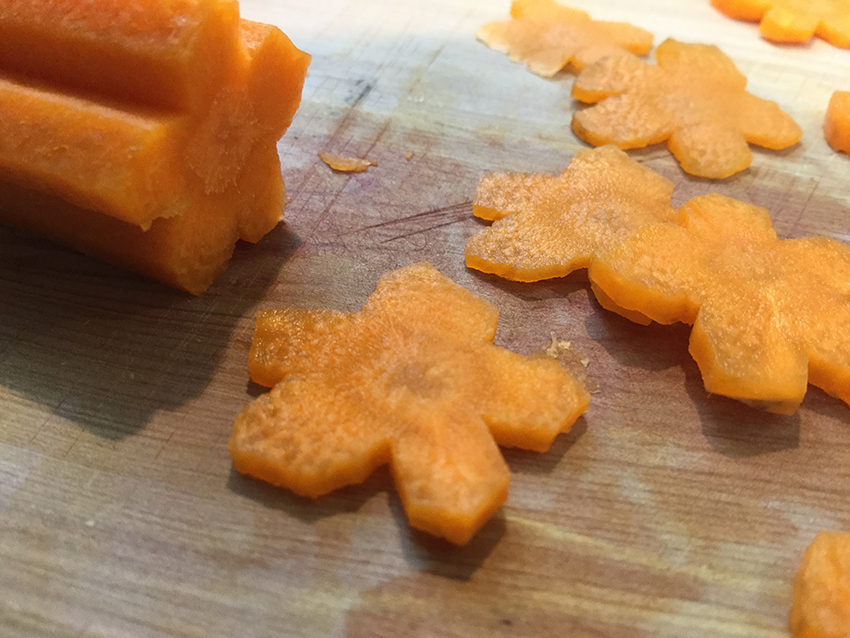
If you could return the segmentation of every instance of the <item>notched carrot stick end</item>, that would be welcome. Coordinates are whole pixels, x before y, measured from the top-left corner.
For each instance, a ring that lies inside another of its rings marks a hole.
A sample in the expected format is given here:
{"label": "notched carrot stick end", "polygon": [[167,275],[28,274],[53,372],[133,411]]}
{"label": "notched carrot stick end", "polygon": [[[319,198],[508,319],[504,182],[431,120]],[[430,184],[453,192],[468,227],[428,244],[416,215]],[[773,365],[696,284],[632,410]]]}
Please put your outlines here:
{"label": "notched carrot stick end", "polygon": [[[63,2],[17,0],[13,11],[0,11],[0,31],[4,38],[0,53],[0,220],[193,294],[201,294],[226,268],[238,239],[257,241],[281,220],[284,190],[276,144],[299,105],[308,56],[299,51],[274,27],[241,21],[236,1],[135,3],[131,11],[119,2],[72,3],[74,12]],[[34,23],[25,17],[39,14]]]}

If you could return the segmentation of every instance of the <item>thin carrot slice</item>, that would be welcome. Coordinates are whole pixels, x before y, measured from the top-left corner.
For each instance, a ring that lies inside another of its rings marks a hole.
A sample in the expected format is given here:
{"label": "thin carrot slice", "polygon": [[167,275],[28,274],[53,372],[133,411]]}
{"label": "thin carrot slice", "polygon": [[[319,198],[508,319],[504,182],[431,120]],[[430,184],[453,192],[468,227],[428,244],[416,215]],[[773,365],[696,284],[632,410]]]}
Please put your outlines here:
{"label": "thin carrot slice", "polygon": [[711,4],[720,11],[731,18],[761,23],[759,29],[762,37],[772,42],[788,44],[800,44],[808,42],[813,36],[817,36],[836,46],[844,48],[850,47],[850,7],[846,3],[834,0],[711,0]]}
{"label": "thin carrot slice", "polygon": [[713,45],[687,44],[668,39],[657,48],[655,67],[637,58],[608,58],[588,66],[575,80],[571,94],[578,100],[599,104],[574,113],[571,128],[581,139],[595,146],[613,144],[624,149],[638,148],[665,141],[685,172],[698,176],[717,179],[728,177],[747,168],[753,160],[748,143],[775,150],[791,147],[802,137],[802,130],[776,103],[753,96],[745,90],[747,80],[728,57]]}
{"label": "thin carrot slice", "polygon": [[608,56],[645,55],[652,46],[653,37],[651,33],[627,23],[600,21],[593,20],[583,11],[563,6],[552,0],[514,0],[511,9],[512,21],[488,23],[477,32],[476,37],[489,47],[507,54],[514,61],[522,62],[533,72],[544,77],[551,77],[569,66],[579,71],[589,64]]}
{"label": "thin carrot slice", "polygon": [[790,624],[793,638],[847,638],[850,634],[850,532],[820,531],[804,553],[795,579],[790,617]]}
{"label": "thin carrot slice", "polygon": [[837,91],[831,96],[824,122],[824,132],[826,140],[834,150],[843,152],[850,153],[850,92]]}
{"label": "thin carrot slice", "polygon": [[429,264],[416,264],[384,275],[360,312],[269,310],[259,314],[250,356],[250,373],[255,382],[275,387],[245,408],[236,419],[230,450],[237,470],[314,498],[346,485],[363,481],[376,467],[389,463],[411,526],[464,545],[505,501],[510,475],[496,444],[546,451],[559,433],[567,431],[589,404],[589,394],[558,362],[546,356],[524,357],[493,345],[498,313],[492,305],[447,279]]}
{"label": "thin carrot slice", "polygon": [[473,205],[474,213],[487,219],[498,219],[491,226],[470,238],[464,251],[467,267],[519,281],[531,281],[564,276],[575,270],[588,267],[594,253],[602,247],[621,241],[643,224],[674,219],[675,212],[670,206],[673,185],[668,180],[633,160],[615,146],[580,150],[559,177],[541,174],[490,174],[481,179]]}
{"label": "thin carrot slice", "polygon": [[597,252],[588,274],[601,304],[614,312],[632,311],[661,323],[683,322],[693,324],[689,350],[699,366],[707,390],[786,415],[794,412],[802,400],[809,382],[850,404],[850,247],[826,237],[778,240],[766,210],[715,194],[694,198],[680,208],[678,223],[647,224],[622,243]]}

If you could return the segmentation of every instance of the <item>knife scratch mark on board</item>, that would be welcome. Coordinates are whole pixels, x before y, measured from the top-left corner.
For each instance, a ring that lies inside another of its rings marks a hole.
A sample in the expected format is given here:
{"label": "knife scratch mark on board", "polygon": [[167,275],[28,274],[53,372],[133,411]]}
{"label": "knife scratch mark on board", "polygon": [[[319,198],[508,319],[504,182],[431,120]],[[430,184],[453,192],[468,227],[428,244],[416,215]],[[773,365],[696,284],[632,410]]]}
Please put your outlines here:
{"label": "knife scratch mark on board", "polygon": [[460,218],[456,218],[449,221],[427,227],[414,230],[408,233],[405,233],[391,237],[380,242],[383,244],[407,238],[434,230],[452,225],[462,221]]}
{"label": "knife scratch mark on board", "polygon": [[373,90],[376,83],[370,80],[364,87],[346,110],[345,113],[332,133],[329,135],[328,140],[336,140],[348,126],[355,117],[361,105],[368,96]]}
{"label": "knife scratch mark on board", "polygon": [[436,50],[428,60],[420,67],[414,71],[415,77],[411,74],[411,79],[408,84],[407,90],[407,94],[411,95],[421,82],[425,74],[439,57],[446,47],[446,43],[442,43]]}
{"label": "knife scratch mark on board", "polygon": [[449,213],[454,214],[462,211],[465,213],[471,208],[472,200],[461,203],[427,210],[402,217],[389,220],[365,226],[353,232],[360,232],[409,222],[425,218],[428,218]]}
{"label": "knife scratch mark on board", "polygon": [[815,178],[811,188],[803,204],[799,207],[799,211],[791,226],[791,233],[796,236],[799,224],[804,217],[814,197],[820,186],[820,179]]}
{"label": "knife scratch mark on board", "polygon": [[392,122],[392,118],[387,118],[382,124],[374,140],[368,148],[365,154],[367,156],[372,152],[379,142],[383,137],[389,128]]}

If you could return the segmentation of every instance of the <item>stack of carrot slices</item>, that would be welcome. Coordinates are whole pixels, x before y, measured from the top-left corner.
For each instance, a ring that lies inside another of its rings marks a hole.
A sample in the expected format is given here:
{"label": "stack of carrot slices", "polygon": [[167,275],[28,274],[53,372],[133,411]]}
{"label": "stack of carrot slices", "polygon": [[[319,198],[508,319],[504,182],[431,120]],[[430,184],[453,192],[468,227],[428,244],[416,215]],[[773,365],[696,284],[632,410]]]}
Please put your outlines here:
{"label": "stack of carrot slices", "polygon": [[[766,210],[718,195],[695,197],[676,212],[670,207],[671,184],[611,146],[579,153],[560,177],[490,175],[482,179],[475,199],[488,212],[495,206],[516,209],[469,239],[466,249],[467,266],[521,281],[563,276],[577,268],[587,267],[592,287],[601,305],[639,323],[693,323],[690,350],[701,370],[706,389],[779,413],[794,413],[810,382],[850,404],[850,306],[847,301],[850,272],[850,247],[825,237],[781,241],[776,237]],[[535,184],[535,195],[525,185]]]}

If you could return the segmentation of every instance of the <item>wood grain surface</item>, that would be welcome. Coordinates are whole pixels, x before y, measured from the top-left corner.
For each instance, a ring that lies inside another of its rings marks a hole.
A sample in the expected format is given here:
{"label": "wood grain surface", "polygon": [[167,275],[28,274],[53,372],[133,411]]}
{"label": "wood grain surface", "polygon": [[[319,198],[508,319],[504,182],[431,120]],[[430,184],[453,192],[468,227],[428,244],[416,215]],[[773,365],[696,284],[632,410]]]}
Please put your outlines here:
{"label": "wood grain surface", "polygon": [[[243,16],[276,24],[314,58],[301,109],[279,147],[289,199],[284,223],[256,246],[239,245],[230,270],[203,296],[192,298],[32,237],[0,228],[0,635],[11,637],[499,636],[785,638],[793,577],[802,551],[820,528],[850,529],[850,407],[812,387],[794,417],[768,415],[706,392],[687,348],[687,327],[641,327],[601,310],[582,275],[534,284],[515,284],[466,270],[462,257],[465,240],[482,226],[470,213],[476,182],[484,171],[559,171],[582,145],[570,131],[572,75],[544,81],[474,40],[479,25],[508,16],[509,2],[378,0],[242,0]],[[450,277],[496,304],[502,310],[497,343],[527,354],[561,338],[589,357],[588,375],[597,388],[586,416],[545,455],[504,450],[514,476],[508,502],[469,545],[459,549],[409,529],[388,472],[381,469],[365,483],[312,502],[236,474],[226,448],[235,414],[262,390],[248,380],[247,356],[256,310],[272,306],[358,310],[384,270],[428,260]],[[755,26],[726,19],[701,0],[574,0],[598,18],[633,22],[657,37],[718,44],[750,79],[750,92],[777,101],[805,129],[802,143],[782,153],[755,149],[751,168],[719,183],[686,176],[663,146],[634,152],[632,156],[675,182],[674,204],[712,190],[766,207],[782,238],[824,234],[850,242],[849,157],[830,151],[821,132],[829,94],[850,87],[850,53],[817,41],[802,47],[777,47],[760,40]],[[320,150],[377,160],[366,173],[335,174],[316,157]]]}

